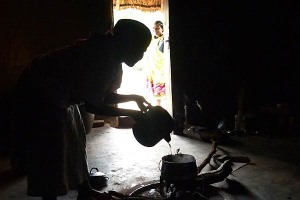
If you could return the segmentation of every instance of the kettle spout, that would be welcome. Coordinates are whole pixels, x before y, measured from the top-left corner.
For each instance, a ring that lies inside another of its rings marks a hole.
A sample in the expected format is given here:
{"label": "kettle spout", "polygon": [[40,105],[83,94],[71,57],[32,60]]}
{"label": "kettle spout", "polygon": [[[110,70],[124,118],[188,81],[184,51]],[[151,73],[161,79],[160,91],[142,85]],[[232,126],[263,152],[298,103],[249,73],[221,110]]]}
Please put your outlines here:
{"label": "kettle spout", "polygon": [[171,137],[170,134],[167,134],[164,138],[165,141],[169,143],[171,141]]}

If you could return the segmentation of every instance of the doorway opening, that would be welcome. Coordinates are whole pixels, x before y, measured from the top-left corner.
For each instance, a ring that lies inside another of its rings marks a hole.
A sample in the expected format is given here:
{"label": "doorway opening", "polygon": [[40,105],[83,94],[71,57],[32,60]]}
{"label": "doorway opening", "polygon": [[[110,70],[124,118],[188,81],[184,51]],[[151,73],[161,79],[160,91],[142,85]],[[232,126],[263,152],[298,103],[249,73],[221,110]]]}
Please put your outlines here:
{"label": "doorway opening", "polygon": [[[113,12],[114,22],[115,23],[120,19],[133,19],[139,21],[143,23],[150,29],[154,38],[155,33],[153,27],[155,21],[159,21],[163,22],[164,32],[163,30],[164,40],[163,67],[161,73],[164,75],[160,77],[161,82],[165,83],[165,94],[158,98],[161,100],[160,105],[168,111],[172,115],[171,71],[170,60],[170,50],[168,42],[169,35],[168,18],[167,0],[161,0],[161,5],[160,9],[151,10],[149,11],[137,8],[137,7],[125,6],[127,7],[122,9],[116,4],[114,4]],[[123,72],[122,82],[121,86],[118,90],[118,93],[123,94],[137,94],[145,97],[146,100],[150,102],[153,106],[157,105],[157,97],[153,93],[151,89],[147,83],[147,79],[149,72],[150,65],[154,63],[152,59],[153,55],[151,55],[150,44],[142,59],[133,67],[129,67],[124,63],[122,64]],[[118,105],[118,107],[130,109],[139,109],[135,102],[129,102],[127,103],[123,103]]]}

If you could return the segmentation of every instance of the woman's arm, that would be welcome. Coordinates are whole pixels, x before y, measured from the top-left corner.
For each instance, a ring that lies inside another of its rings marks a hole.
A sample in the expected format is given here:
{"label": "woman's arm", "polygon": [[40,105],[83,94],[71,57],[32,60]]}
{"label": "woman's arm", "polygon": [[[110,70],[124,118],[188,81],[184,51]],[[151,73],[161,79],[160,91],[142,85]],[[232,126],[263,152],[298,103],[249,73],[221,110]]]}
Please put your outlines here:
{"label": "woman's arm", "polygon": [[86,111],[91,113],[99,115],[114,116],[129,116],[135,118],[143,113],[144,112],[140,111],[135,110],[118,108],[113,106],[111,106],[104,104],[95,106],[87,102],[85,102],[85,107]]}
{"label": "woman's arm", "polygon": [[143,96],[133,94],[129,95],[123,95],[115,93],[111,93],[111,94],[105,97],[104,99],[104,103],[107,104],[115,104],[127,102],[131,101],[135,101],[142,112],[148,111],[147,110],[147,108],[152,105],[147,101],[145,99]]}

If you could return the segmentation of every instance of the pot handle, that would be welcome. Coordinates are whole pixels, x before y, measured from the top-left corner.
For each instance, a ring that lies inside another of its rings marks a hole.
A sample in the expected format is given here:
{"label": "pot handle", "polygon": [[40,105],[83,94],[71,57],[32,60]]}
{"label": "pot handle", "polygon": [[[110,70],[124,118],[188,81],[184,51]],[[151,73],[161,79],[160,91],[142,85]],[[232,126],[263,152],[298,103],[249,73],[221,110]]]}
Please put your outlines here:
{"label": "pot handle", "polygon": [[[92,169],[91,167],[90,174],[98,172],[98,168],[93,167]],[[96,170],[96,172],[91,172],[94,170]]]}
{"label": "pot handle", "polygon": [[162,160],[160,160],[158,166],[158,167],[161,172],[161,164]]}

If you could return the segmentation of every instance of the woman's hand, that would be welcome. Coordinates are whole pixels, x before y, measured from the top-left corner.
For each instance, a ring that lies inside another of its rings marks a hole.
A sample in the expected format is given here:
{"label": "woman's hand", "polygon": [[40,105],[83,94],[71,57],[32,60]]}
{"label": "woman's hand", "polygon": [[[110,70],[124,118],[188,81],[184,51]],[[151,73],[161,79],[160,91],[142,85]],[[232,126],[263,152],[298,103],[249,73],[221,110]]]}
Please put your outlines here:
{"label": "woman's hand", "polygon": [[143,96],[137,95],[134,96],[134,102],[135,100],[138,106],[142,112],[146,112],[150,106],[151,107],[153,106],[147,101],[146,100]]}

